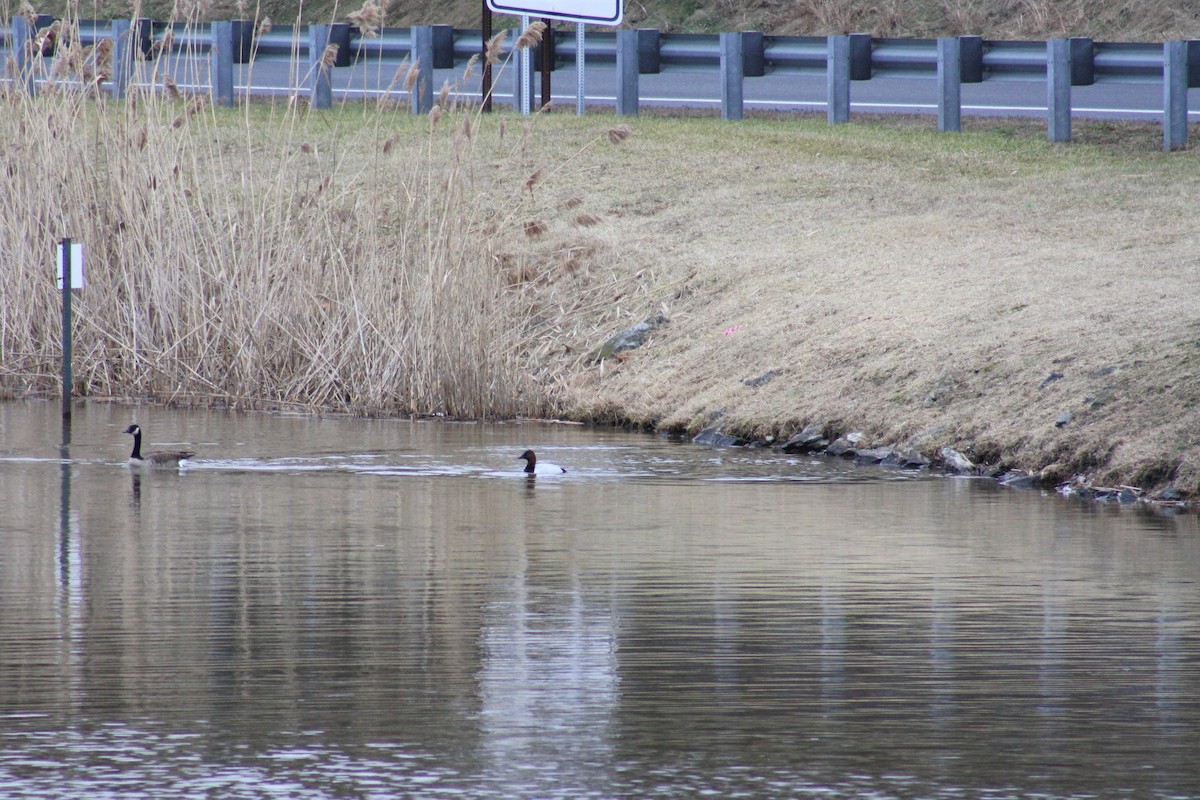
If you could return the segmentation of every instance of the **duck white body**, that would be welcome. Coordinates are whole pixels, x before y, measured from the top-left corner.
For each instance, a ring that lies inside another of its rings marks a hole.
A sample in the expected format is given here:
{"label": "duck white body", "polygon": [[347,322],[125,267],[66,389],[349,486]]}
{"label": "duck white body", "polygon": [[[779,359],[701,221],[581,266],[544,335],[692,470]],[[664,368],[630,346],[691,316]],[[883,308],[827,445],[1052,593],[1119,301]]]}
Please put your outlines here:
{"label": "duck white body", "polygon": [[546,475],[561,475],[567,472],[565,468],[558,465],[544,462],[539,463],[536,454],[531,450],[526,450],[517,458],[527,462],[523,471],[527,474]]}
{"label": "duck white body", "polygon": [[141,448],[142,431],[138,425],[132,423],[124,432],[134,437],[133,448],[129,459],[131,465],[175,468],[183,465],[196,453],[189,451],[155,451],[142,454]]}

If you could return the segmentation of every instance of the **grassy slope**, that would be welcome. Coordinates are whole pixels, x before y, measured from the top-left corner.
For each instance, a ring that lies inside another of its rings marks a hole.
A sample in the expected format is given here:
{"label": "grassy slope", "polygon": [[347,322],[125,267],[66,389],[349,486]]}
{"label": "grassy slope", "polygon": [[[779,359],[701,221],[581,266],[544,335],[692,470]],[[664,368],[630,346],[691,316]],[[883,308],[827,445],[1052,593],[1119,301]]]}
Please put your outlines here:
{"label": "grassy slope", "polygon": [[[1041,126],[996,126],[954,137],[929,132],[929,121],[827,127],[823,120],[751,121],[732,127],[714,120],[642,119],[629,141],[561,173],[546,189],[553,196],[577,195],[605,222],[594,235],[607,236],[621,269],[641,273],[641,292],[613,295],[605,324],[609,333],[664,308],[672,320],[643,348],[596,367],[572,361],[562,400],[581,419],[615,419],[693,432],[718,420],[730,431],[765,438],[786,436],[811,422],[835,433],[862,430],[873,444],[910,445],[929,454],[953,445],[982,462],[1045,470],[1052,480],[1082,475],[1091,482],[1162,485],[1172,473],[1182,489],[1200,489],[1200,318],[1186,288],[1195,282],[1200,239],[1192,220],[1200,163],[1189,153],[1159,154],[1158,129],[1081,126],[1071,147],[1048,145]],[[562,342],[567,353],[586,352],[601,340],[599,331]],[[758,388],[746,384],[772,371],[777,377]],[[604,288],[583,283],[574,291],[592,295]],[[1054,424],[1065,411],[1070,424]]]}
{"label": "grassy slope", "polygon": [[[626,0],[626,24],[682,32],[711,32],[727,30],[759,30],[784,36],[864,31],[879,36],[929,36],[973,33],[990,38],[1042,38],[1050,36],[1079,35],[1114,41],[1156,41],[1173,38],[1200,38],[1200,7],[1192,0],[1016,0],[886,0],[874,4],[857,0],[796,0],[784,4],[770,0],[644,0]],[[305,22],[340,21],[361,6],[356,0],[313,0],[303,3],[292,0],[247,0],[244,4],[223,0],[200,4],[163,0],[82,2],[78,10],[83,17],[110,18],[129,14],[136,5],[141,15],[157,19],[182,18],[198,12],[202,19],[225,19],[237,16],[266,16],[288,24],[300,16]],[[480,0],[392,0],[386,6],[388,26],[444,23],[466,28],[479,28]],[[65,2],[34,2],[39,11],[61,15]]]}

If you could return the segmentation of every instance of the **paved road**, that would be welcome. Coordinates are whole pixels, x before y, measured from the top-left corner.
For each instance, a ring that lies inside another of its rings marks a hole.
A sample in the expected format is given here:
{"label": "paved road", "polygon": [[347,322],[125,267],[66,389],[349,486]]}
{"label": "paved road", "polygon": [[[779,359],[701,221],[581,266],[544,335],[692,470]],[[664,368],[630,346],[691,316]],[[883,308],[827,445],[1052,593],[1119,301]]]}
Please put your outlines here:
{"label": "paved road", "polygon": [[[1129,83],[1107,82],[1072,88],[1073,114],[1080,117],[1162,121],[1163,91],[1161,82]],[[1044,81],[1001,79],[962,85],[963,115],[1045,117],[1048,93]],[[852,111],[876,113],[937,113],[937,85],[932,78],[879,78],[851,83]],[[763,77],[745,79],[744,94],[746,110],[824,111],[826,104],[825,76],[776,72]],[[720,86],[718,73],[675,68],[639,77],[639,101],[648,106],[720,108]],[[395,65],[361,64],[334,71],[335,96],[355,98],[395,84]],[[585,68],[586,101],[589,106],[615,106],[615,69],[603,64]],[[241,79],[256,92],[279,91],[288,84],[286,65],[260,61],[251,77]],[[577,74],[573,65],[552,72],[552,102],[573,109],[577,96]],[[438,70],[435,74],[435,89],[447,81],[458,84],[466,96],[479,97],[479,76],[465,83],[459,70]],[[495,80],[495,101],[511,104],[513,93],[512,69],[507,69]],[[1200,89],[1189,90],[1190,119],[1200,120]]]}

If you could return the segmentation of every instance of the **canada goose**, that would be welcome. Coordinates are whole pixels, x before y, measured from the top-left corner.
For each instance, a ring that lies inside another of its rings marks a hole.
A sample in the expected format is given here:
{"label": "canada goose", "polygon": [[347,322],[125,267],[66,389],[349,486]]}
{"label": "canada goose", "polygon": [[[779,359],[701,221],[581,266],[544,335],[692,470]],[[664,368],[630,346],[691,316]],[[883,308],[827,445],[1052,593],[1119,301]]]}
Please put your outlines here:
{"label": "canada goose", "polygon": [[562,474],[568,471],[559,465],[547,463],[538,463],[536,454],[531,450],[526,450],[517,458],[527,462],[523,471],[528,474]]}
{"label": "canada goose", "polygon": [[130,464],[149,466],[176,467],[182,465],[196,453],[189,451],[155,451],[143,454],[141,450],[142,431],[137,424],[132,424],[123,432],[133,436],[133,447],[130,457]]}

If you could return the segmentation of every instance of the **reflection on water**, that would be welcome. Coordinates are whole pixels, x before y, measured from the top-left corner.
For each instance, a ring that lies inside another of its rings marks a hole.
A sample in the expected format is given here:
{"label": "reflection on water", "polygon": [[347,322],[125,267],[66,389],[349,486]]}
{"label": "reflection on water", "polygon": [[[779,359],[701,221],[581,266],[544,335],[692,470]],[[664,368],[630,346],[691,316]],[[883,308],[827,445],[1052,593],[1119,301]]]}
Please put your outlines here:
{"label": "reflection on water", "polygon": [[[188,470],[132,470],[125,464],[131,408],[82,406],[66,443],[53,404],[0,404],[0,794],[8,798],[697,797],[1195,797],[1200,795],[1200,549],[1194,517],[1167,518],[1001,490],[989,483],[914,476],[759,451],[715,450],[575,426],[441,424],[136,410],[150,446],[193,445],[198,459]],[[571,470],[562,478],[528,480],[515,458],[527,445]]]}

